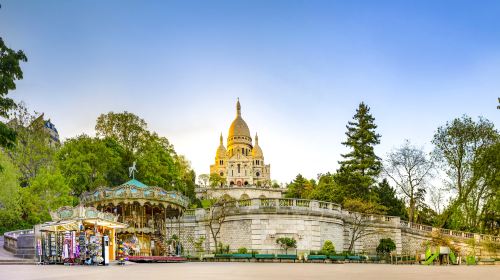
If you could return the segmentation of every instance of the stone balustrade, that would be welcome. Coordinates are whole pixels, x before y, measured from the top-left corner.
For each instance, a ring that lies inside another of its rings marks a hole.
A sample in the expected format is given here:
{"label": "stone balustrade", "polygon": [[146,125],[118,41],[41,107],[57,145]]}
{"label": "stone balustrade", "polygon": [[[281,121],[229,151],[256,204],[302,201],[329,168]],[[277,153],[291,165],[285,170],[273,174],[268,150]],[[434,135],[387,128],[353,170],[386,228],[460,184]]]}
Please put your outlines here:
{"label": "stone balustrade", "polygon": [[8,232],[4,233],[4,248],[8,251],[14,253],[16,257],[27,258],[29,259],[34,257],[35,252],[34,241],[34,229],[28,229],[26,230],[20,230]]}
{"label": "stone balustrade", "polygon": [[408,229],[416,231],[430,233],[435,232],[439,232],[440,234],[458,238],[469,239],[474,239],[478,241],[487,241],[496,242],[500,243],[500,236],[496,236],[480,234],[473,233],[454,230],[440,228],[436,228],[431,226],[414,223],[411,223],[407,221],[400,221],[401,228]]}
{"label": "stone balustrade", "polygon": [[[414,223],[402,220],[398,217],[382,215],[369,215],[343,210],[339,204],[321,201],[301,199],[281,198],[256,198],[254,199],[239,200],[230,203],[233,210],[229,215],[233,214],[266,212],[266,210],[272,210],[277,213],[281,210],[295,212],[300,215],[307,215],[316,214],[314,215],[343,217],[347,218],[354,215],[362,215],[364,220],[373,223],[382,223],[391,224],[399,228],[425,233],[439,232],[444,235],[461,238],[468,239],[474,238],[478,241],[488,241],[500,243],[500,236],[485,235],[446,229],[432,227],[432,226]],[[189,209],[184,212],[183,219],[187,221],[201,220],[206,214],[206,209]]]}

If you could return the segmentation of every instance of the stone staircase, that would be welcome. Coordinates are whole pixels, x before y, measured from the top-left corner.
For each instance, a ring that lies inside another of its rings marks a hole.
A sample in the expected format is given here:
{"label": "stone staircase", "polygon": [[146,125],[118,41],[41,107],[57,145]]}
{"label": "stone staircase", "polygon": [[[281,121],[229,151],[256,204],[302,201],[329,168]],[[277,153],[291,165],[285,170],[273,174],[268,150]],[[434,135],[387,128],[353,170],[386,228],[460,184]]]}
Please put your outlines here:
{"label": "stone staircase", "polygon": [[161,252],[163,252],[163,255],[166,255],[167,253],[167,246],[163,236],[160,234],[155,234],[151,236],[152,240],[154,240],[155,244],[155,246],[159,247]]}
{"label": "stone staircase", "polygon": [[36,262],[32,259],[26,259],[17,257],[12,253],[4,249],[4,237],[0,235],[0,265],[34,265],[35,263]]}

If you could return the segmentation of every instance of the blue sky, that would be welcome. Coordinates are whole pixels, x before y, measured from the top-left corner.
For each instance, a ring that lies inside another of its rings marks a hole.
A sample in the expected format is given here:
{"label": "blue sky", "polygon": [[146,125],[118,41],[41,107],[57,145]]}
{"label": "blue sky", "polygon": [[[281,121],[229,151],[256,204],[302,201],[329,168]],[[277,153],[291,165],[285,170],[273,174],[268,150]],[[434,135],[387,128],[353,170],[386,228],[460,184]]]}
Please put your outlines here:
{"label": "blue sky", "polygon": [[207,173],[215,155],[220,132],[227,138],[227,130],[235,115],[235,100],[240,97],[243,116],[254,135],[256,131],[267,162],[272,164],[272,178],[282,182],[290,181],[299,172],[308,177],[316,177],[316,173],[334,171],[345,148],[340,144],[344,139],[345,125],[352,117],[359,102],[364,101],[370,106],[383,139],[375,151],[382,157],[392,148],[403,143],[405,138],[431,151],[430,140],[437,127],[463,114],[486,117],[499,127],[500,111],[496,109],[500,83],[500,1],[175,1],[46,1],[0,0],[0,35],[12,48],[25,50],[29,60],[23,67],[25,76],[12,96],[27,103],[30,108],[45,113],[57,126],[63,139],[84,133],[93,134],[96,116],[109,111],[130,111],[144,118],[152,129],[169,139],[180,154],[186,155],[198,174]]}

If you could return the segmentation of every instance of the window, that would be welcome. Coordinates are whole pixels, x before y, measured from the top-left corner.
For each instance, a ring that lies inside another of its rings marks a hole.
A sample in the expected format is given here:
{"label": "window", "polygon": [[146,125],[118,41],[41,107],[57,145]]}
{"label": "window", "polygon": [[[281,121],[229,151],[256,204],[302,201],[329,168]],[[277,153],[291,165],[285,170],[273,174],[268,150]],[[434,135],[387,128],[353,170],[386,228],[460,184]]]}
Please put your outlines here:
{"label": "window", "polygon": [[223,177],[224,173],[222,172],[221,171],[219,175],[222,177]]}
{"label": "window", "polygon": [[240,169],[241,165],[240,167],[240,164],[237,165],[238,171],[239,174],[241,170]]}
{"label": "window", "polygon": [[260,176],[260,172],[256,172],[256,176],[259,177]]}

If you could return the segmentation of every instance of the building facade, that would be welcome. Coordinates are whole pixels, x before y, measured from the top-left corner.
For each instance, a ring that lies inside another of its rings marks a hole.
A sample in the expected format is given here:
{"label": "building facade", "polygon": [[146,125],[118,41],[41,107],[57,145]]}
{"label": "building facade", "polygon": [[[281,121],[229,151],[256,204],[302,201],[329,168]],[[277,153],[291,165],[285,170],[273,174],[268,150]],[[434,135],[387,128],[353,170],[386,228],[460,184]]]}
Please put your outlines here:
{"label": "building facade", "polygon": [[227,149],[224,145],[222,133],[220,137],[220,144],[216,152],[214,164],[210,166],[210,174],[217,174],[222,177],[228,186],[236,186],[240,187],[253,185],[258,186],[270,186],[271,182],[270,177],[270,164],[265,165],[263,152],[259,144],[259,139],[256,133],[254,141],[251,136],[249,127],[241,115],[241,106],[238,99],[236,106],[236,116],[229,128],[227,140]]}

